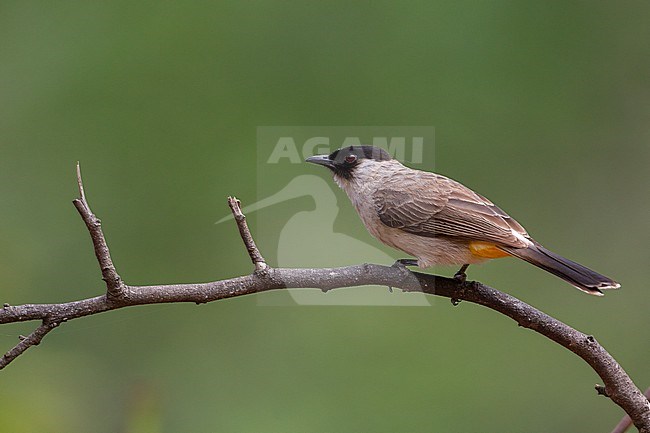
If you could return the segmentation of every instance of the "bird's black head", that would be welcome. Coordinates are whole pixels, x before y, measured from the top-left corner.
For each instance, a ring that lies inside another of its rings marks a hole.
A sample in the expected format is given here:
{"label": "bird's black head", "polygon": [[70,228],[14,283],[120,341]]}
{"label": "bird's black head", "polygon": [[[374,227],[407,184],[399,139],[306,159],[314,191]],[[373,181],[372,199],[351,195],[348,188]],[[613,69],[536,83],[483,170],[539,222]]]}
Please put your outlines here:
{"label": "bird's black head", "polygon": [[377,147],[366,145],[352,146],[339,149],[333,152],[329,155],[317,155],[306,159],[306,162],[322,165],[330,169],[338,176],[345,179],[351,179],[357,166],[364,160],[383,161],[391,160],[390,155],[383,149]]}

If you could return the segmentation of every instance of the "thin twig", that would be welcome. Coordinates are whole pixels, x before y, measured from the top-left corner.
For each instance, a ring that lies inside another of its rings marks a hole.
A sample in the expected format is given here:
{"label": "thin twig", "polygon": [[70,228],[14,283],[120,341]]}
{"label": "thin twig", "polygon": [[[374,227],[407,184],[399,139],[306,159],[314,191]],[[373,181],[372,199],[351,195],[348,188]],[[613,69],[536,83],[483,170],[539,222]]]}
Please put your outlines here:
{"label": "thin twig", "polygon": [[20,342],[0,358],[0,369],[2,369],[23,353],[30,347],[40,344],[45,335],[55,328],[59,324],[56,322],[51,322],[44,320],[42,324],[33,331],[29,336],[20,338]]}
{"label": "thin twig", "polygon": [[81,162],[77,161],[76,168],[77,186],[78,184],[79,196],[80,200],[82,201],[86,208],[89,208],[86,198],[81,174],[80,163]]}
{"label": "thin twig", "polygon": [[238,227],[242,239],[245,245],[249,255],[255,267],[255,271],[259,272],[264,270],[268,267],[264,259],[256,245],[246,222],[246,218],[241,210],[240,201],[234,197],[228,197],[228,202]]}
{"label": "thin twig", "polygon": [[95,255],[99,263],[102,274],[102,278],[105,282],[107,287],[107,295],[110,300],[115,301],[121,301],[127,294],[127,288],[116,270],[111,258],[110,254],[101,226],[101,220],[94,215],[87,201],[84,189],[79,162],[77,162],[76,170],[79,193],[80,197],[74,200],[73,203],[81,216],[89,231],[93,243]]}
{"label": "thin twig", "polygon": [[[624,415],[620,422],[614,428],[611,433],[624,433],[631,427],[633,423],[632,420],[628,414]],[[645,390],[644,394],[646,398],[650,399],[650,387]]]}

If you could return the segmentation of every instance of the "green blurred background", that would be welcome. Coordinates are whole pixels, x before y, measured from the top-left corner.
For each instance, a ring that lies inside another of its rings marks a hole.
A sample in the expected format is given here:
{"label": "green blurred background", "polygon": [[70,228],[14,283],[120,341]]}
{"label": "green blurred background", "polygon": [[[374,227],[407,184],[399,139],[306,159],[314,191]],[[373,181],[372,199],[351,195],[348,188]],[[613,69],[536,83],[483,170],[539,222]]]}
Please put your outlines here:
{"label": "green blurred background", "polygon": [[[603,298],[589,297],[527,264],[505,260],[470,269],[470,276],[513,294],[581,330],[596,335],[643,389],[649,385],[648,202],[650,139],[650,5],[646,2],[399,2],[74,2],[2,1],[0,13],[0,301],[13,304],[68,301],[98,295],[103,289],[87,232],[70,202],[75,196],[74,163],[81,160],[89,201],[102,220],[118,271],[129,284],[177,283],[214,280],[248,273],[251,267],[233,224],[212,224],[228,212],[225,197],[234,194],[246,202],[256,199],[256,128],[261,125],[435,125],[437,170],[479,190],[523,222],[537,239],[563,254],[618,279],[624,288]],[[394,432],[609,431],[623,411],[591,389],[600,379],[575,355],[494,312],[466,303],[455,308],[442,300],[427,308],[349,307],[261,307],[252,296],[204,305],[171,305],[131,308],[69,322],[0,373],[1,432]],[[340,213],[336,228],[373,244],[339,190]],[[0,343],[7,350],[35,325],[2,325]],[[309,208],[308,199],[285,204]],[[313,244],[296,245],[308,254]]]}

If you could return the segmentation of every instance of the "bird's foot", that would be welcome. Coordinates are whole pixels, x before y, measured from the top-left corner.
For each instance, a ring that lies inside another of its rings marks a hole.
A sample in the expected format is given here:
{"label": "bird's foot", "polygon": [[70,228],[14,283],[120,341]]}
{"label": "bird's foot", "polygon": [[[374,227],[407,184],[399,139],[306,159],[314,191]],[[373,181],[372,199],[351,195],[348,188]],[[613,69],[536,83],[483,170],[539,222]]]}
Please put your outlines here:
{"label": "bird's foot", "polygon": [[453,278],[457,281],[462,284],[466,283],[467,279],[467,275],[464,273],[456,273]]}
{"label": "bird's foot", "polygon": [[[465,264],[455,273],[454,278],[463,287],[467,285],[467,276],[465,272],[469,265],[470,264]],[[459,305],[461,301],[461,299],[456,298],[452,297],[451,300],[452,305],[455,306]]]}
{"label": "bird's foot", "polygon": [[[416,259],[399,259],[395,261],[395,262],[391,267],[397,268],[405,272],[406,273],[410,274],[411,270],[406,267],[409,266],[418,266],[418,263]],[[388,285],[389,292],[392,293],[393,291],[393,287],[389,286]]]}
{"label": "bird's foot", "polygon": [[465,272],[469,265],[470,264],[464,264],[456,273],[454,276],[454,279],[462,284],[465,284],[467,280],[467,276]]}
{"label": "bird's foot", "polygon": [[395,261],[395,263],[391,266],[394,267],[405,268],[408,266],[418,266],[418,261],[415,259],[399,259]]}

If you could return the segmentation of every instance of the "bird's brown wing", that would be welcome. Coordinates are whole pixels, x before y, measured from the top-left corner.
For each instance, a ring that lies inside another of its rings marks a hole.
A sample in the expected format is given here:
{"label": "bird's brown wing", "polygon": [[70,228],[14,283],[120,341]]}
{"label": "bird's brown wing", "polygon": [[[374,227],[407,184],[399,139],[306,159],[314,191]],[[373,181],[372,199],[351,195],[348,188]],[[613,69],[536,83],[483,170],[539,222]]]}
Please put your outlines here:
{"label": "bird's brown wing", "polygon": [[528,246],[524,241],[512,231],[528,238],[524,228],[507,214],[488,200],[459,183],[440,175],[419,171],[412,171],[406,176],[399,176],[399,182],[393,178],[383,182],[374,195],[375,203],[379,218],[385,225],[424,237],[445,236],[461,238],[466,240],[488,242],[516,248]]}

